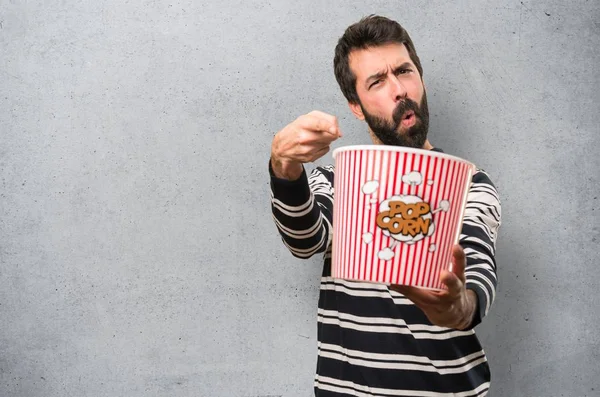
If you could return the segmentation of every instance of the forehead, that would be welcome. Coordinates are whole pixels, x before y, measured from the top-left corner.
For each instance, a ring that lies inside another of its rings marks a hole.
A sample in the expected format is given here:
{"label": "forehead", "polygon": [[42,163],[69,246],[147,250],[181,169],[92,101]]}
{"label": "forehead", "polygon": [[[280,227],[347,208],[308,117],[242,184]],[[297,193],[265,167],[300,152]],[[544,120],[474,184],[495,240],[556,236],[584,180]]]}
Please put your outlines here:
{"label": "forehead", "polygon": [[361,81],[376,73],[396,67],[406,62],[413,64],[407,49],[404,44],[394,43],[384,45],[354,50],[349,54],[349,64],[350,68],[356,77],[357,81]]}

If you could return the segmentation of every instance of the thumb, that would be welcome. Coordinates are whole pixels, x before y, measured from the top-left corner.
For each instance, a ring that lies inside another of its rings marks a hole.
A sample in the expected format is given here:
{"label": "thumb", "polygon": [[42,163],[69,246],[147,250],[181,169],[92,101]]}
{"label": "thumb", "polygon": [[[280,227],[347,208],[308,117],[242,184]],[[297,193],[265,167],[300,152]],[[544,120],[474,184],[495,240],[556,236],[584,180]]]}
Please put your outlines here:
{"label": "thumb", "polygon": [[462,280],[455,274],[451,272],[447,271],[442,271],[440,278],[441,282],[447,286],[449,292],[453,294],[461,293],[460,292],[462,288],[464,284]]}
{"label": "thumb", "polygon": [[453,248],[453,260],[452,271],[460,280],[464,282],[465,278],[464,274],[466,265],[466,256],[462,247],[457,243]]}

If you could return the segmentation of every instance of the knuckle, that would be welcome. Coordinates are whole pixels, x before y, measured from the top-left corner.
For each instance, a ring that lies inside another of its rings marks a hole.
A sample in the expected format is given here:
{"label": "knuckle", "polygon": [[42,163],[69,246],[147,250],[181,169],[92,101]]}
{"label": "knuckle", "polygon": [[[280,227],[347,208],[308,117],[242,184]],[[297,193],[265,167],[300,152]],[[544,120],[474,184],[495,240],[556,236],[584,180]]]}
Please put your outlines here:
{"label": "knuckle", "polygon": [[296,136],[296,142],[301,145],[308,143],[308,138],[307,134],[303,131],[299,131]]}

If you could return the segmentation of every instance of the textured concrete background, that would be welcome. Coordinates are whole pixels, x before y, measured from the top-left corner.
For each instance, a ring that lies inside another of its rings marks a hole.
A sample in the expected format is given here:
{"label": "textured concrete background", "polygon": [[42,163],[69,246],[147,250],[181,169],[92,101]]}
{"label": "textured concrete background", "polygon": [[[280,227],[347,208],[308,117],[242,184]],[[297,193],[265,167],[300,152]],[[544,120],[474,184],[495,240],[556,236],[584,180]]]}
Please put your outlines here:
{"label": "textured concrete background", "polygon": [[500,285],[496,306],[478,329],[493,371],[492,396],[600,396],[600,295],[598,291],[599,188],[600,2],[593,0],[413,2],[409,1],[142,1],[0,1],[0,396],[26,397],[91,396],[202,396],[219,397],[310,396],[316,355],[316,303],[321,260],[294,260],[281,244],[270,216],[267,165],[272,134],[301,114],[317,109],[337,115],[346,136],[334,146],[368,142],[365,127],[352,118],[331,72],[334,46],[345,27],[367,14],[378,13],[400,20],[411,33],[423,62],[431,112],[431,141],[449,153],[469,158],[492,175],[502,196],[504,221],[498,249]]}

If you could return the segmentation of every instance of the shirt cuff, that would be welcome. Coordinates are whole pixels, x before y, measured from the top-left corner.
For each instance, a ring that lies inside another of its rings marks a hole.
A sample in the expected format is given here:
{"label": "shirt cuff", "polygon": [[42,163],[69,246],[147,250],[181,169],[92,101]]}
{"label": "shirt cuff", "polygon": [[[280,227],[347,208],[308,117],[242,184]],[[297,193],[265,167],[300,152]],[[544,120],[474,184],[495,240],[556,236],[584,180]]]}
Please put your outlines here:
{"label": "shirt cuff", "polygon": [[485,301],[486,298],[485,293],[478,285],[467,284],[466,288],[475,292],[477,298],[476,301],[476,306],[474,315],[471,324],[464,331],[470,330],[474,328],[481,323],[482,320],[485,315],[485,305],[480,304]]}
{"label": "shirt cuff", "polygon": [[275,176],[272,166],[271,160],[269,158],[269,166],[268,164],[270,179],[270,184],[273,195],[273,197],[278,199],[288,205],[293,206],[303,205],[310,197],[310,190],[307,173],[303,165],[302,173],[298,179],[294,180],[288,180]]}

